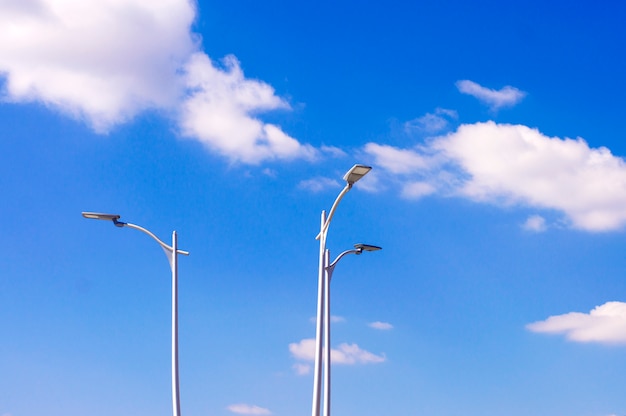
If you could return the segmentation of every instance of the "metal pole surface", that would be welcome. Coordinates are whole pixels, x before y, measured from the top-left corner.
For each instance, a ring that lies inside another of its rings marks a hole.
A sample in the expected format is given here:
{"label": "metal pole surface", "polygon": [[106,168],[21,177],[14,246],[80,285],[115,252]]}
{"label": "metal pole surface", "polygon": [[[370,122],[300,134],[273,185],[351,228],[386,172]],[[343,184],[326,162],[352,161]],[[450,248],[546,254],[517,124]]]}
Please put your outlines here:
{"label": "metal pole surface", "polygon": [[179,381],[178,348],[178,268],[177,259],[178,255],[177,240],[177,232],[173,230],[172,239],[171,268],[172,270],[172,394],[173,416],[180,416],[180,404]]}
{"label": "metal pole surface", "polygon": [[330,308],[330,287],[332,271],[328,266],[330,259],[330,251],[326,248],[324,259],[325,270],[324,295],[324,412],[324,416],[330,416],[331,366],[331,350],[330,323],[331,319]]}
{"label": "metal pole surface", "polygon": [[324,258],[326,239],[326,231],[325,227],[326,219],[326,212],[322,211],[321,215],[320,236],[320,247],[319,258],[318,281],[317,311],[316,322],[315,354],[314,371],[313,395],[312,402],[312,416],[320,416],[320,399],[322,355],[322,329],[324,317],[323,311],[325,263],[325,256]]}

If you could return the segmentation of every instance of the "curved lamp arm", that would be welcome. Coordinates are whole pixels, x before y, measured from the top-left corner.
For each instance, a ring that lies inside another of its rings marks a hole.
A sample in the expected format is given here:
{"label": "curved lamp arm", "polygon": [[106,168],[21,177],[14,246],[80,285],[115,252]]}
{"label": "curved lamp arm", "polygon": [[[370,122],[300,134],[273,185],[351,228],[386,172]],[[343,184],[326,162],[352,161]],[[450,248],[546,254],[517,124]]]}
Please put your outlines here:
{"label": "curved lamp arm", "polygon": [[347,250],[341,253],[336,257],[334,261],[327,266],[326,269],[331,276],[336,265],[340,259],[349,254],[353,254],[360,255],[364,251],[377,251],[382,249],[381,247],[372,245],[359,243],[354,245],[354,249]]}
{"label": "curved lamp arm", "polygon": [[[140,231],[148,235],[156,241],[163,249],[167,257],[171,267],[173,267],[173,262],[172,258],[174,253],[174,248],[161,240],[154,234],[148,230],[140,226],[133,224],[119,221],[121,215],[113,214],[108,214],[92,212],[82,212],[82,216],[89,219],[110,220],[117,227],[129,227]],[[177,249],[175,254],[189,255],[188,251],[181,250]]]}
{"label": "curved lamp arm", "polygon": [[[158,237],[148,230],[140,226],[134,224],[128,223],[123,223],[118,221],[114,221],[115,226],[127,227],[135,229],[143,232],[151,237],[162,247],[166,254],[171,266],[172,264],[172,257],[174,250],[171,246],[161,241]],[[176,252],[178,254],[187,255],[188,256],[190,252],[186,251],[177,249]],[[117,225],[121,223],[123,225]]]}
{"label": "curved lamp arm", "polygon": [[322,225],[320,233],[316,236],[316,240],[319,240],[322,236],[326,234],[331,220],[338,205],[341,200],[347,192],[351,189],[354,184],[369,172],[372,168],[369,166],[359,164],[355,164],[344,176],[343,178],[346,182],[346,185],[340,193],[333,204],[326,220],[324,224]]}
{"label": "curved lamp arm", "polygon": [[346,193],[351,189],[353,184],[347,184],[340,193],[334,202],[324,223],[321,228],[320,233],[316,236],[316,240],[320,239],[322,235],[326,235],[330,222],[336,210],[339,203]]}

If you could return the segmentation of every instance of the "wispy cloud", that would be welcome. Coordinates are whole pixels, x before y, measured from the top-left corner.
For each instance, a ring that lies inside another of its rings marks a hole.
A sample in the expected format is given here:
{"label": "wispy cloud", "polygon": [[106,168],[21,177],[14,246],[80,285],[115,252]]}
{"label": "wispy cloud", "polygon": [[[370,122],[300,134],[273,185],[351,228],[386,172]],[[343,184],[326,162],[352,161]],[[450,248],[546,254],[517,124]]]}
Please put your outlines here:
{"label": "wispy cloud", "polygon": [[292,366],[292,367],[297,375],[305,375],[309,374],[311,370],[311,366],[309,364],[297,363]]}
{"label": "wispy cloud", "polygon": [[233,413],[245,415],[270,415],[273,413],[269,410],[255,405],[241,404],[228,405],[227,410]]}
{"label": "wispy cloud", "polygon": [[347,156],[346,152],[339,148],[334,146],[323,145],[319,148],[322,153],[330,155],[332,157],[338,158]]}
{"label": "wispy cloud", "polygon": [[512,86],[506,86],[499,90],[489,89],[469,80],[461,80],[456,83],[457,88],[461,93],[470,95],[476,98],[483,103],[489,106],[492,111],[496,111],[501,108],[506,107],[512,107],[521,101],[526,95],[526,93]]}
{"label": "wispy cloud", "polygon": [[523,223],[523,228],[528,231],[540,233],[540,232],[544,232],[547,228],[546,222],[545,218],[539,215],[533,215],[528,217],[524,224]]}
{"label": "wispy cloud", "polygon": [[412,182],[408,182],[403,185],[401,193],[401,196],[407,199],[419,199],[426,196],[436,193],[437,189],[433,184],[427,182],[419,181],[414,181]]}
{"label": "wispy cloud", "polygon": [[394,174],[403,174],[412,173],[418,171],[424,171],[430,168],[432,160],[417,149],[401,149],[388,145],[383,145],[370,142],[366,144],[364,149],[366,153],[374,157],[375,164]]}
{"label": "wispy cloud", "polygon": [[[520,125],[498,124],[490,122],[461,125],[455,132],[430,140],[425,146],[405,149],[370,143],[363,149],[373,160],[374,164],[396,179],[401,185],[403,197],[421,196],[433,193],[466,198],[474,201],[499,205],[518,204],[535,208],[561,211],[572,228],[590,231],[605,231],[621,229],[626,223],[626,164],[622,158],[614,156],[607,147],[592,148],[581,138],[573,139],[544,136],[539,130]],[[529,225],[541,228],[541,220],[533,219]]]}
{"label": "wispy cloud", "polygon": [[317,177],[310,179],[301,181],[298,185],[298,188],[304,190],[315,193],[322,192],[329,189],[341,188],[341,184],[337,180],[324,177]]}
{"label": "wispy cloud", "polygon": [[384,354],[378,355],[362,349],[356,344],[341,343],[336,349],[331,350],[331,359],[333,363],[350,365],[355,364],[381,363],[386,361],[386,358]]}
{"label": "wispy cloud", "polygon": [[526,326],[528,330],[535,332],[555,334],[563,334],[567,339],[577,342],[594,342],[604,344],[626,344],[626,303],[614,301],[596,307],[588,313],[572,312],[561,315],[552,316],[545,320],[532,323]]}
{"label": "wispy cloud", "polygon": [[[198,36],[190,30],[196,16],[195,2],[190,0],[166,0],[155,2],[139,0],[102,0],[97,2],[41,0],[36,2],[0,1],[0,76],[4,79],[3,100],[10,102],[40,102],[67,115],[87,122],[96,132],[106,133],[118,125],[132,120],[136,115],[147,110],[154,110],[170,117],[178,124],[182,135],[200,141],[209,149],[235,162],[255,164],[270,160],[315,159],[321,153],[309,145],[302,144],[275,125],[262,122],[258,115],[268,111],[290,109],[290,105],[275,94],[274,88],[263,82],[246,78],[237,59],[229,55],[218,66],[202,51]],[[339,153],[337,148],[328,148],[327,152]]]}
{"label": "wispy cloud", "polygon": [[[380,363],[386,361],[385,355],[377,355],[362,349],[356,344],[341,343],[336,349],[331,349],[331,361],[335,364],[341,364],[350,365],[361,364]],[[289,344],[289,350],[295,359],[306,361],[314,361],[315,353],[315,339],[304,339],[299,342]]]}
{"label": "wispy cloud", "polygon": [[376,322],[369,323],[368,326],[374,329],[381,330],[389,330],[393,329],[393,325],[387,322],[375,321]]}
{"label": "wispy cloud", "polygon": [[416,132],[430,134],[438,133],[449,128],[450,124],[450,119],[456,120],[458,117],[457,111],[441,108],[437,108],[434,113],[428,113],[423,116],[411,120],[404,123],[404,131],[410,134]]}

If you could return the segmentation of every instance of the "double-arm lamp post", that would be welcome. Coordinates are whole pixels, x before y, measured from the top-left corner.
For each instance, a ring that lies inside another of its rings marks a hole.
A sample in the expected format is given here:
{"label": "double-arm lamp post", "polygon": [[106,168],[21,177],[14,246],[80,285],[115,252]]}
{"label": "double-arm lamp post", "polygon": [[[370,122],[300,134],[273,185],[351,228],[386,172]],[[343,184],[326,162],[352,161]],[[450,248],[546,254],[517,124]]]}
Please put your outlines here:
{"label": "double-arm lamp post", "polygon": [[347,254],[360,254],[364,251],[373,251],[380,250],[380,247],[363,244],[355,244],[354,249],[344,251],[330,264],[330,252],[326,247],[326,239],[330,222],[340,201],[353,185],[370,171],[372,167],[356,164],[342,177],[347,183],[336,199],[326,218],[326,212],[322,210],[320,232],[316,237],[320,242],[318,280],[315,352],[314,377],[312,408],[312,416],[320,416],[320,406],[322,362],[322,352],[324,352],[324,416],[330,416],[330,371],[331,357],[330,334],[330,281],[337,262]]}
{"label": "double-arm lamp post", "polygon": [[140,226],[133,224],[119,221],[121,215],[90,212],[82,212],[82,216],[89,219],[105,220],[112,221],[115,226],[132,228],[140,231],[148,235],[156,241],[163,249],[169,262],[172,273],[172,396],[173,416],[180,416],[179,370],[178,361],[178,259],[177,261],[178,254],[189,255],[189,252],[178,249],[177,242],[177,233],[173,230],[172,237],[172,245],[168,245],[155,236],[152,232]]}

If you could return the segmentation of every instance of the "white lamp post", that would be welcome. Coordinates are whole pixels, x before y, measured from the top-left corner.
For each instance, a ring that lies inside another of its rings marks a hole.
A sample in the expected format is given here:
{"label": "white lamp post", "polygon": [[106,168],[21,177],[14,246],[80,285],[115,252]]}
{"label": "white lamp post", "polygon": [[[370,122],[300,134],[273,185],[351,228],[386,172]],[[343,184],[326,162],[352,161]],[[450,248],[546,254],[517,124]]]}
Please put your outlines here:
{"label": "white lamp post", "polygon": [[330,331],[330,285],[334,269],[339,260],[348,254],[354,254],[359,255],[364,251],[368,251],[366,252],[381,250],[381,247],[365,244],[355,244],[353,249],[342,252],[333,262],[329,264],[330,252],[327,248],[325,254],[325,267],[324,298],[324,388],[324,416],[330,416],[330,410],[331,358]]}
{"label": "white lamp post", "polygon": [[114,214],[107,214],[91,212],[82,212],[82,216],[89,219],[107,220],[112,221],[115,226],[132,228],[143,232],[151,237],[163,248],[171,268],[172,274],[172,394],[173,416],[180,416],[179,370],[178,361],[178,263],[177,258],[178,254],[189,255],[189,252],[178,249],[176,230],[172,234],[172,246],[168,245],[155,236],[152,232],[140,226],[119,221],[120,215]]}
{"label": "white lamp post", "polygon": [[[345,194],[351,189],[353,185],[370,171],[372,167],[356,164],[342,177],[347,183],[336,199],[331,208],[327,218],[324,210],[321,214],[321,220],[320,231],[316,238],[320,240],[318,279],[318,288],[316,330],[314,376],[312,407],[312,416],[320,416],[321,373],[322,371],[322,329],[325,328],[325,333],[329,334],[329,325],[325,323],[327,319],[329,323],[330,318],[324,309],[329,309],[329,305],[325,302],[329,289],[326,283],[328,272],[328,258],[329,254],[326,249],[326,241],[329,225],[339,203]],[[328,375],[325,379],[325,393],[328,393],[329,385]],[[327,346],[327,353],[329,357],[331,347]],[[324,412],[329,412],[326,408]],[[329,401],[326,399],[325,404]]]}

